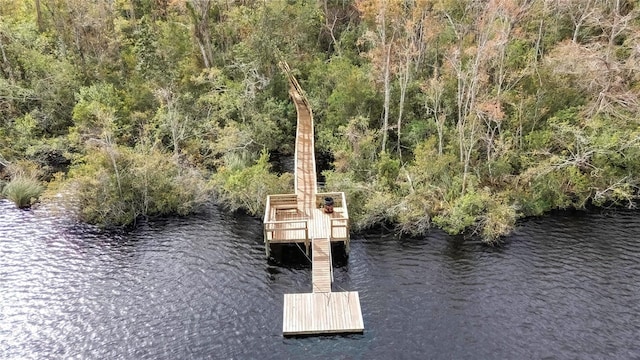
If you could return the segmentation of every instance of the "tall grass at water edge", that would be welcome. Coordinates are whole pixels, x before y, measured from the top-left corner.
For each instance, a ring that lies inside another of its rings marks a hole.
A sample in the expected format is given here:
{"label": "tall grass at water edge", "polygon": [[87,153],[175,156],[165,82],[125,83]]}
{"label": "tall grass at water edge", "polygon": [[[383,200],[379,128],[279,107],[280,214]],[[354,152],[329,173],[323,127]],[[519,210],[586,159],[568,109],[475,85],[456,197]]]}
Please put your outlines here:
{"label": "tall grass at water edge", "polygon": [[16,177],[6,184],[2,190],[3,196],[15,203],[18,208],[28,208],[35,202],[44,190],[40,182],[32,178],[20,177]]}

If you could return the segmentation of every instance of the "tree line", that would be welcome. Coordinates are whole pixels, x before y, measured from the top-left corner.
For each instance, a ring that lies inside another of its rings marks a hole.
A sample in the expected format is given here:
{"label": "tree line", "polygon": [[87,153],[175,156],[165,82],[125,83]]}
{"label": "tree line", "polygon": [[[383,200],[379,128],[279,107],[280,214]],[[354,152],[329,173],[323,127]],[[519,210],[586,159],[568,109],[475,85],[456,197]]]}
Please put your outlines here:
{"label": "tree line", "polygon": [[292,174],[274,172],[269,154],[292,154],[296,110],[288,98],[288,84],[277,63],[286,59],[306,91],[315,114],[317,151],[332,157],[332,168],[323,172],[326,191],[346,191],[354,227],[359,230],[381,223],[395,224],[404,233],[421,234],[434,225],[452,233],[477,234],[490,243],[509,233],[519,217],[540,215],[553,209],[615,204],[634,207],[638,192],[639,173],[640,10],[635,2],[626,0],[268,0],[101,0],[89,2],[77,0],[0,0],[0,157],[5,195],[27,207],[44,190],[41,201],[74,209],[83,220],[107,226],[131,224],[141,217],[192,212],[213,199],[231,209],[261,214],[267,193],[291,192]]}

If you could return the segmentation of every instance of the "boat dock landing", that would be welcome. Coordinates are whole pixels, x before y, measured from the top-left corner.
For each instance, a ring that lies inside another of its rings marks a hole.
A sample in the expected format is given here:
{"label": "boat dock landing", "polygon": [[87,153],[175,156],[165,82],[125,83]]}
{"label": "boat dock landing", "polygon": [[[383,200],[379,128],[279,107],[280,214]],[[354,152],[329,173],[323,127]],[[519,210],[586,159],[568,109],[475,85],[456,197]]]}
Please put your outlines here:
{"label": "boat dock landing", "polygon": [[290,85],[290,94],[297,109],[297,128],[295,150],[295,194],[268,195],[264,218],[264,239],[266,253],[269,257],[271,243],[304,243],[307,256],[311,249],[312,271],[312,284],[310,293],[293,294],[284,294],[283,331],[284,336],[347,333],[363,333],[364,327],[358,292],[332,292],[333,273],[331,249],[331,242],[342,242],[349,253],[349,220],[346,199],[343,192],[317,193],[313,122],[313,118],[310,106],[299,84],[286,63],[282,63],[283,69],[288,76]]}

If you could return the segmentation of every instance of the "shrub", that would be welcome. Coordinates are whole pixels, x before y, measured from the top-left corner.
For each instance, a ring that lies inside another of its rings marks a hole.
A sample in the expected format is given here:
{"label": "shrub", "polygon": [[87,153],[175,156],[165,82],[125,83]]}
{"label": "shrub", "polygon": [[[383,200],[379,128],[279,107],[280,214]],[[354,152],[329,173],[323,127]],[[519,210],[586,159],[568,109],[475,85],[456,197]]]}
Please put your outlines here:
{"label": "shrub", "polygon": [[484,242],[490,244],[496,243],[500,237],[507,235],[513,230],[517,216],[515,208],[511,205],[498,194],[491,193],[486,187],[485,189],[473,189],[468,192],[454,201],[451,207],[442,214],[434,217],[433,222],[450,234],[458,234],[468,230],[472,230],[473,234],[479,234]]}
{"label": "shrub", "polygon": [[3,188],[3,195],[14,203],[19,208],[26,208],[31,206],[38,198],[43,191],[43,187],[41,186],[40,182],[32,178],[24,177],[15,177]]}
{"label": "shrub", "polygon": [[366,196],[363,212],[364,215],[356,220],[354,227],[360,230],[370,228],[378,224],[391,223],[396,223],[398,215],[404,205],[399,202],[401,201],[395,193],[378,191],[371,191]]}
{"label": "shrub", "polygon": [[497,242],[499,238],[507,235],[513,230],[517,218],[517,214],[514,206],[510,205],[496,197],[492,197],[492,201],[488,205],[487,212],[481,217],[480,226],[482,229],[482,240],[486,243],[492,244]]}
{"label": "shrub", "polygon": [[72,167],[66,179],[62,179],[61,190],[69,208],[74,209],[82,220],[104,227],[130,225],[140,217],[169,215],[173,214],[185,215],[197,209],[198,205],[205,203],[208,199],[206,183],[198,171],[185,168],[169,154],[156,149],[133,149],[126,147],[115,146],[110,148],[93,149],[79,162]]}
{"label": "shrub", "polygon": [[451,207],[442,214],[434,217],[434,223],[450,234],[459,234],[477,224],[481,217],[486,211],[487,207],[487,203],[490,199],[488,194],[484,192],[478,192],[472,189],[462,196],[454,200]]}
{"label": "shrub", "polygon": [[293,177],[289,172],[279,176],[270,172],[269,153],[264,150],[255,164],[249,166],[241,160],[243,156],[225,156],[225,163],[212,178],[211,183],[221,204],[233,211],[243,209],[253,215],[259,215],[264,211],[267,195],[282,193],[291,193],[293,189]]}

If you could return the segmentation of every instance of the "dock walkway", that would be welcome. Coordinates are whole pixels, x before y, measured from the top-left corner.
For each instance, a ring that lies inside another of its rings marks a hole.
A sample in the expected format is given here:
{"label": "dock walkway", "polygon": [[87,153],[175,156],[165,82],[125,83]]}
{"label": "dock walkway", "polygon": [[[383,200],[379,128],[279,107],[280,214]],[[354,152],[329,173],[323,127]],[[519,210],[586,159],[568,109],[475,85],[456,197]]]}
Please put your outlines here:
{"label": "dock walkway", "polygon": [[[295,175],[294,180],[295,194],[268,195],[264,219],[264,238],[267,257],[272,243],[304,243],[307,255],[311,249],[312,269],[312,293],[284,294],[283,335],[304,335],[338,333],[361,333],[364,329],[358,292],[332,292],[333,271],[332,266],[331,242],[344,242],[347,253],[349,249],[349,221],[345,193],[318,193],[317,189],[313,121],[311,108],[298,82],[284,62],[283,69],[288,74],[290,85],[290,93],[297,110],[297,126],[295,152]],[[323,208],[324,199],[329,197],[334,201],[333,212],[326,213]]]}

